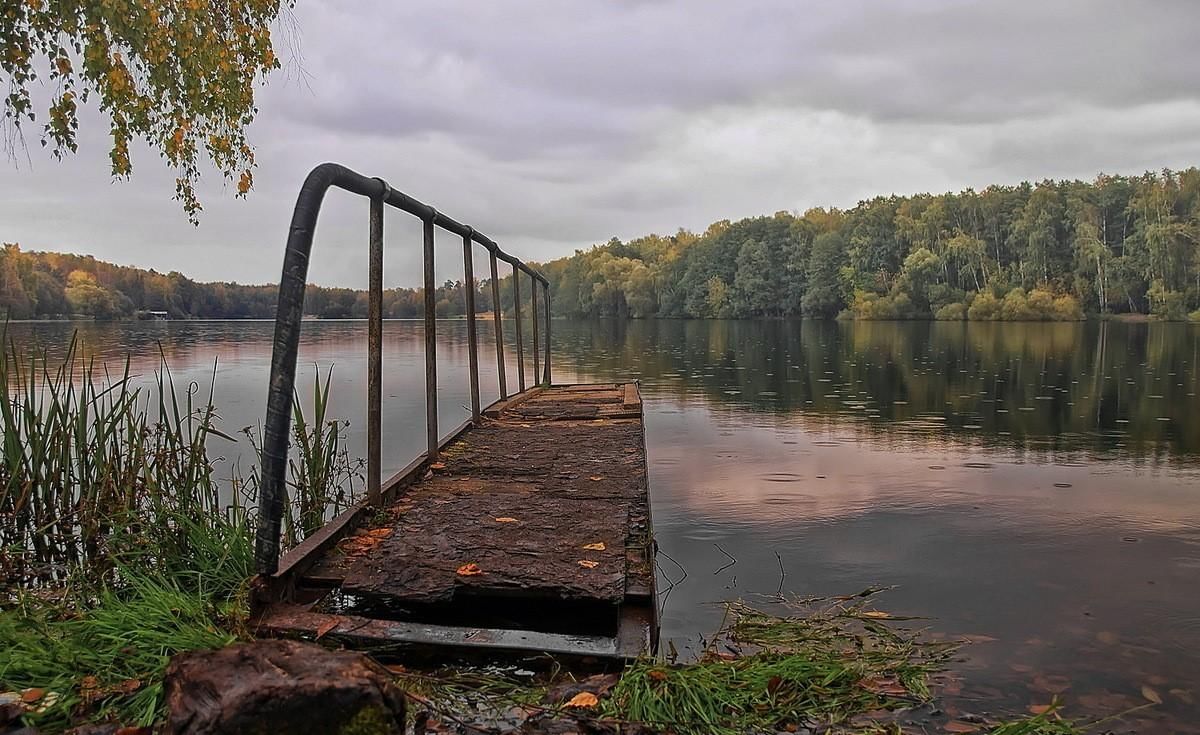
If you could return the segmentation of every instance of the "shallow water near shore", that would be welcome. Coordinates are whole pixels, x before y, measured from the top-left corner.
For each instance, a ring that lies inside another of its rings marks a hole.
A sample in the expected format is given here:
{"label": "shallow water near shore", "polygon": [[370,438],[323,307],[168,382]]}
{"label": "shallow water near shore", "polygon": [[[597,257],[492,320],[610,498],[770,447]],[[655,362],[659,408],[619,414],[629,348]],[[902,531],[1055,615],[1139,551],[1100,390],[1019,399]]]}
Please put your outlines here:
{"label": "shallow water near shore", "polygon": [[[777,594],[818,595],[853,593],[872,585],[896,585],[878,603],[898,614],[923,616],[932,635],[972,640],[954,667],[963,679],[945,692],[948,712],[1020,712],[1059,696],[1073,715],[1107,715],[1145,702],[1147,688],[1164,705],[1138,713],[1142,732],[1200,732],[1200,555],[1200,327],[1183,324],[1018,324],[683,321],[554,322],[554,381],[642,380],[663,608],[663,633],[685,658],[721,621],[720,600],[743,598],[760,603]],[[15,343],[62,352],[76,328],[86,351],[118,373],[128,352],[133,372],[147,382],[158,365],[160,343],[179,388],[193,380],[206,391],[214,373],[221,426],[231,434],[263,420],[273,324],[268,322],[160,322],[103,324],[13,323],[7,329]],[[395,320],[385,325],[384,470],[400,468],[424,443],[422,323]],[[350,419],[351,453],[365,453],[366,323],[319,321],[304,323],[298,382],[302,395],[310,389],[313,366],[334,366],[332,415]],[[468,416],[465,322],[439,321],[439,414],[443,432]],[[485,403],[497,397],[495,355],[481,331],[481,378]],[[212,444],[223,477],[248,449],[244,442]],[[506,348],[510,387],[517,382],[514,344]],[[526,346],[526,380],[533,382],[532,359]]]}

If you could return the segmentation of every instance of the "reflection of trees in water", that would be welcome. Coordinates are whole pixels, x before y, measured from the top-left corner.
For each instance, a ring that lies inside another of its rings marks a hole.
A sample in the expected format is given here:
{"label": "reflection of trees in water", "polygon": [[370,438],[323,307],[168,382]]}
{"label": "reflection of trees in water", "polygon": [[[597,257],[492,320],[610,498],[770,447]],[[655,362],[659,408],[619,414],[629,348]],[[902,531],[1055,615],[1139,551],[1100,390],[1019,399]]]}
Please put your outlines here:
{"label": "reflection of trees in water", "polygon": [[652,320],[577,322],[556,326],[557,353],[577,362],[583,374],[641,376],[657,391],[679,395],[703,393],[712,402],[734,404],[739,408],[858,425],[867,432],[949,432],[958,440],[1054,451],[1090,450],[1159,457],[1200,454],[1200,425],[1191,420],[1198,405],[1195,395],[1200,331],[1188,325],[1111,323],[992,323]]}
{"label": "reflection of trees in water", "polygon": [[[792,425],[846,428],[887,441],[904,438],[927,442],[935,433],[959,441],[1055,452],[1096,451],[1162,459],[1190,455],[1200,461],[1200,422],[1196,422],[1200,330],[1193,325],[1102,322],[1072,323],[997,323],[647,320],[555,321],[552,327],[555,366],[576,367],[582,378],[642,377],[654,392],[685,398],[701,396],[713,404],[778,415]],[[224,367],[239,361],[261,371],[264,392],[273,322],[137,322],[133,323],[11,323],[7,333],[23,349],[40,343],[54,356],[79,328],[83,350],[111,366],[122,365],[128,353],[134,374],[150,374],[158,367],[160,343],[173,370],[211,369],[216,357]],[[334,379],[354,382],[352,360],[366,356],[366,322],[313,321],[303,326],[301,353],[340,364]],[[423,353],[421,324],[404,321],[385,324],[385,353],[395,369]],[[466,366],[464,321],[439,321],[439,364],[448,369]],[[489,332],[480,336],[481,366],[490,372],[494,360]],[[507,359],[514,360],[512,320],[505,321]],[[531,360],[527,322],[525,359]]]}

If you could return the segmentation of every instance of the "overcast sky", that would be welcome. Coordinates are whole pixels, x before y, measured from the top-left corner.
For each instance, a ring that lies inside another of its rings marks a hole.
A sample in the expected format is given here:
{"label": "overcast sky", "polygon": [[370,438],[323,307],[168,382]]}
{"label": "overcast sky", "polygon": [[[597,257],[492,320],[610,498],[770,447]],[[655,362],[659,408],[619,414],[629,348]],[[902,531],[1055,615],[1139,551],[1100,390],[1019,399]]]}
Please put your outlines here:
{"label": "overcast sky", "polygon": [[[1195,0],[994,0],[777,1],[677,0],[460,2],[403,0],[298,0],[293,19],[299,38],[279,44],[288,69],[275,73],[259,94],[260,115],[249,133],[257,148],[256,189],[247,200],[235,200],[213,175],[201,192],[206,211],[195,229],[172,199],[173,176],[151,151],[135,152],[132,181],[109,181],[105,122],[96,114],[84,116],[79,155],[56,163],[32,143],[28,159],[0,164],[0,239],[31,249],[82,252],[113,262],[180,271],[198,280],[277,281],[291,208],[306,171],[328,159],[374,176],[485,232],[521,258],[550,259],[610,238],[702,228],[714,220],[831,205],[846,207],[875,194],[941,191],[1046,178],[1082,178],[1200,164],[1200,3]],[[366,200],[332,192],[322,216],[309,279],[318,284],[363,286],[366,279]],[[389,214],[386,277],[390,286],[419,282],[418,223]],[[438,278],[459,276],[461,260],[448,236]]]}

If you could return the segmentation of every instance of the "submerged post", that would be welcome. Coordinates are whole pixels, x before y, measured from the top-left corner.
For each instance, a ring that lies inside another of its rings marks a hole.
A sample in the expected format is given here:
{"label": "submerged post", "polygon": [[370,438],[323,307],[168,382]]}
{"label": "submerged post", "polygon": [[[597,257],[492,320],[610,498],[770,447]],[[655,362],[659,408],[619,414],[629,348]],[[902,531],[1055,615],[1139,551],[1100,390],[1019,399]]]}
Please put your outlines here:
{"label": "submerged post", "polygon": [[367,488],[369,502],[377,502],[381,494],[381,440],[382,322],[383,244],[383,201],[385,194],[370,199],[368,339],[367,452]]}
{"label": "submerged post", "polygon": [[427,429],[427,459],[431,462],[436,460],[438,452],[438,419],[436,357],[436,304],[434,278],[434,220],[438,214],[434,212],[424,220],[424,303]]}
{"label": "submerged post", "polygon": [[516,264],[513,264],[513,274],[514,314],[516,338],[516,347],[519,391],[523,392],[526,388],[523,358],[521,300],[519,283],[520,279],[520,272]]}
{"label": "submerged post", "polygon": [[496,252],[489,248],[490,258],[491,284],[493,307],[493,318],[495,334],[499,392],[500,399],[507,399],[507,394],[503,348],[503,334],[501,318],[500,291],[499,287]]}
{"label": "submerged post", "polygon": [[472,420],[477,422],[480,414],[480,406],[475,313],[475,282],[473,274],[472,241],[472,233],[463,234],[464,262],[464,307],[466,311],[469,366],[469,380],[470,384]]}
{"label": "submerged post", "polygon": [[545,307],[545,353],[543,383],[547,386],[551,386],[551,298],[549,284],[544,282],[543,287]]}
{"label": "submerged post", "polygon": [[540,384],[539,340],[540,340],[539,329],[537,294],[538,279],[531,272],[531,298],[532,320],[532,340],[533,362],[534,367],[533,376],[533,380],[535,384]]}

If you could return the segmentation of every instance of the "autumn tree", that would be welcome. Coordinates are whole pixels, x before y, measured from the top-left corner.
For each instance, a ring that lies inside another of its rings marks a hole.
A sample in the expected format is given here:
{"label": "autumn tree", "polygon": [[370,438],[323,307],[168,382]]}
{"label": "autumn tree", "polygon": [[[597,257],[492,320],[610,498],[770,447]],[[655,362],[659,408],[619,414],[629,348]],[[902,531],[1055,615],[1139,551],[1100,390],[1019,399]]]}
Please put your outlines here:
{"label": "autumn tree", "polygon": [[[0,11],[0,83],[9,90],[3,104],[8,152],[14,155],[26,126],[40,124],[39,139],[57,158],[76,151],[80,106],[93,101],[109,121],[111,173],[117,178],[127,178],[133,170],[130,144],[139,139],[155,150],[176,173],[176,198],[194,223],[201,208],[195,189],[204,158],[244,196],[251,188],[255,154],[244,133],[256,113],[254,89],[279,64],[273,48],[270,27],[291,0],[8,0]],[[49,100],[35,100],[32,91],[40,87],[49,91]]]}

